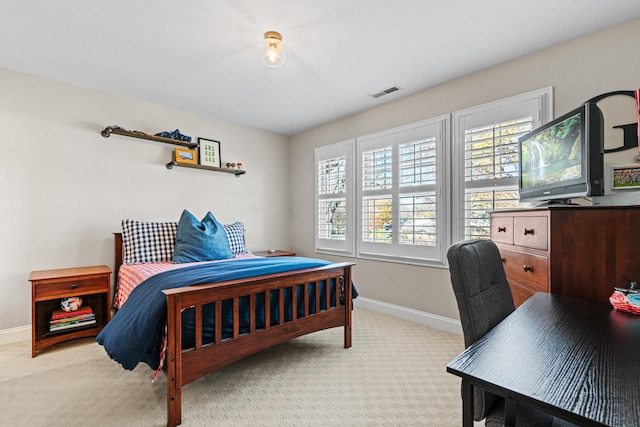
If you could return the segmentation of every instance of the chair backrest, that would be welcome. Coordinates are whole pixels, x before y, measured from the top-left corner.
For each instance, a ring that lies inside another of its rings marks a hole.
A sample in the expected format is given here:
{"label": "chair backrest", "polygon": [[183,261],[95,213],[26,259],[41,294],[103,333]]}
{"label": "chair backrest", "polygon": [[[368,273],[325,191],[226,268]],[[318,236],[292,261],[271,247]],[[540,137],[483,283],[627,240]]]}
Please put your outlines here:
{"label": "chair backrest", "polygon": [[[487,240],[476,239],[455,243],[449,248],[447,254],[452,285],[458,307],[466,348],[474,343],[515,310],[512,296],[498,249],[494,242]],[[474,387],[474,418],[478,421],[484,419],[491,408],[497,400],[497,396]]]}

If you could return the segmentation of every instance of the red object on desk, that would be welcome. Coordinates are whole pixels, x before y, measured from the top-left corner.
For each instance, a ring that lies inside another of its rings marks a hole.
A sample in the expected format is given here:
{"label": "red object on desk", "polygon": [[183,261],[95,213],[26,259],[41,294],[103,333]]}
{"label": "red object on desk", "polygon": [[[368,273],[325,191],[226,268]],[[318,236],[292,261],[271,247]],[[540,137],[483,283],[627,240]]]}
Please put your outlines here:
{"label": "red object on desk", "polygon": [[[640,307],[629,302],[626,293],[622,290],[616,289],[609,299],[610,302],[615,309],[620,311],[627,312],[640,315]],[[633,295],[638,295],[637,293]]]}

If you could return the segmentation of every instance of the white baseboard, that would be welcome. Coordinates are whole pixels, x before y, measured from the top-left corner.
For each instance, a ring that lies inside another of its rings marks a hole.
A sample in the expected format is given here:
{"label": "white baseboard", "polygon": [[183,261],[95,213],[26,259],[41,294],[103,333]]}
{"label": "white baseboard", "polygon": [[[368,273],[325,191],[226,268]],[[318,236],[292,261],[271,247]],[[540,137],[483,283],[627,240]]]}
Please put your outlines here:
{"label": "white baseboard", "polygon": [[379,301],[360,296],[354,300],[354,306],[399,318],[455,334],[462,335],[461,323],[457,320],[429,313],[416,310]]}
{"label": "white baseboard", "polygon": [[21,327],[12,328],[10,329],[0,330],[0,345],[23,341],[27,340],[31,340],[31,326],[23,326]]}

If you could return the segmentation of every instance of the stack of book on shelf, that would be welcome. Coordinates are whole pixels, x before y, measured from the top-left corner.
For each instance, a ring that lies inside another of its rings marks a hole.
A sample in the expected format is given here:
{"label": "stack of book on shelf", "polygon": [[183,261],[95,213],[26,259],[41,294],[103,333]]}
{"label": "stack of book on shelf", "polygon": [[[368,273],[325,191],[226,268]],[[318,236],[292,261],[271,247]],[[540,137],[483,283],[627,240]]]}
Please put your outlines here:
{"label": "stack of book on shelf", "polygon": [[81,306],[78,310],[69,312],[61,310],[54,310],[51,317],[50,324],[50,332],[63,331],[88,326],[96,323],[95,315],[90,306]]}

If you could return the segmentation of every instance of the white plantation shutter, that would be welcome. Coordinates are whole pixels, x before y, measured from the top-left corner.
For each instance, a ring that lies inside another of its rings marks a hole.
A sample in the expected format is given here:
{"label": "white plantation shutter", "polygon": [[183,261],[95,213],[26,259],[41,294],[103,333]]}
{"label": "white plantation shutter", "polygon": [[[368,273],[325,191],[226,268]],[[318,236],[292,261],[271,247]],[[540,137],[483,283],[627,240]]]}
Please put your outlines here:
{"label": "white plantation shutter", "polygon": [[318,208],[318,234],[320,238],[331,239],[346,240],[346,155],[335,157],[318,161],[318,193],[319,197]]}
{"label": "white plantation shutter", "polygon": [[[399,200],[399,245],[419,245],[436,247],[437,243],[437,199],[435,190],[437,182],[437,140],[434,136],[416,141],[407,142],[399,145],[399,185],[400,189]],[[405,191],[412,191],[420,187],[423,191],[412,193],[405,193]]]}
{"label": "white plantation shutter", "polygon": [[452,113],[443,116],[317,148],[315,153],[316,169],[316,251],[326,253],[378,260],[434,266],[446,266],[446,250],[452,242],[472,238],[490,238],[490,211],[524,206],[519,203],[518,138],[550,120],[552,116],[552,87],[539,90]]}
{"label": "white plantation shutter", "polygon": [[529,93],[473,108],[453,113],[454,139],[453,160],[454,185],[457,191],[453,204],[455,212],[459,213],[453,219],[454,228],[453,241],[473,238],[489,238],[490,224],[490,212],[497,209],[514,208],[525,206],[519,203],[518,182],[519,178],[518,161],[518,138],[549,120],[552,116],[551,107],[551,87],[542,90]]}
{"label": "white plantation shutter", "polygon": [[518,178],[518,148],[517,139],[532,129],[532,116],[528,116],[465,130],[465,181],[471,183],[478,183],[484,180],[498,180],[507,179],[509,183]]}
{"label": "white plantation shutter", "polygon": [[354,140],[353,139],[323,147],[317,148],[315,152],[316,176],[316,251],[321,252],[338,253],[342,255],[352,256],[354,252],[354,195],[354,173],[353,160]]}
{"label": "white plantation shutter", "polygon": [[446,202],[442,195],[442,189],[445,180],[444,153],[448,127],[448,116],[437,118],[358,138],[358,206],[358,256],[370,258],[391,258],[402,261],[442,261],[446,232]]}

